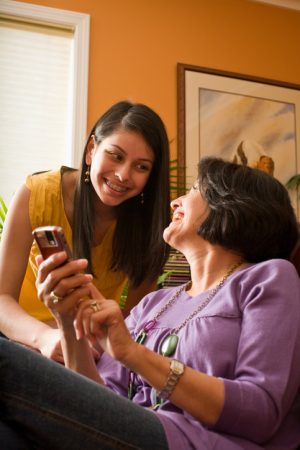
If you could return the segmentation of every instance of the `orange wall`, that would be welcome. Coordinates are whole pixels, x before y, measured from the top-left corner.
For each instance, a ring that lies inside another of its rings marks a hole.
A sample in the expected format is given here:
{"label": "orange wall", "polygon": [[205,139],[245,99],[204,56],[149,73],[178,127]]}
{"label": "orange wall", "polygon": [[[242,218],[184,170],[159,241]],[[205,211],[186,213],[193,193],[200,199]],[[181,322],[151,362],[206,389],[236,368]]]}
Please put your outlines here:
{"label": "orange wall", "polygon": [[296,83],[300,84],[300,61],[299,54],[300,32],[300,12],[245,0],[70,0],[23,0],[24,2],[87,13],[91,15],[88,117],[88,129],[102,112],[116,101],[126,98],[148,104],[158,112],[165,122],[170,139],[174,140],[171,147],[172,155],[176,156],[177,106],[176,77],[176,66],[178,62]]}

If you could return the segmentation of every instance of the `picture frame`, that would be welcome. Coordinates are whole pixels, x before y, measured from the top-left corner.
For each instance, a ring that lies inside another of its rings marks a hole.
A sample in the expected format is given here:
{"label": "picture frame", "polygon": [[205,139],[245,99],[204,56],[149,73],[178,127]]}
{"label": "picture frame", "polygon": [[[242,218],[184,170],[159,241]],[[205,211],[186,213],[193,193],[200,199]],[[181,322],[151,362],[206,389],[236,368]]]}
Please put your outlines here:
{"label": "picture frame", "polygon": [[[285,185],[291,177],[300,172],[299,140],[300,136],[300,85],[291,83],[180,63],[177,63],[177,83],[178,121],[177,125],[179,178],[187,190],[197,177],[197,163],[204,156],[215,156],[256,167],[269,172]],[[299,218],[299,206],[298,191],[289,190],[292,203]]]}

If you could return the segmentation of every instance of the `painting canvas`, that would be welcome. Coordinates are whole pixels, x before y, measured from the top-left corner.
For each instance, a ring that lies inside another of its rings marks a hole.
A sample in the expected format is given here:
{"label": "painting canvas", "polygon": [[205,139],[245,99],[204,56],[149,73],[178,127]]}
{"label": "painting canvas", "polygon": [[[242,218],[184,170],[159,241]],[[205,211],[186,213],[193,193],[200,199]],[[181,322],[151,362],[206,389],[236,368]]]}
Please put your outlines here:
{"label": "painting canvas", "polygon": [[[205,72],[200,68],[179,64],[178,90],[179,95],[178,136],[178,151],[180,165],[185,168],[185,179],[187,188],[192,184],[197,175],[197,163],[201,157],[213,155],[261,169],[276,177],[284,184],[294,175],[300,172],[297,137],[300,137],[299,119],[300,109],[300,86],[283,84],[269,80],[248,79],[250,77],[206,69],[209,73]],[[295,208],[298,213],[298,199],[295,191],[290,193]]]}

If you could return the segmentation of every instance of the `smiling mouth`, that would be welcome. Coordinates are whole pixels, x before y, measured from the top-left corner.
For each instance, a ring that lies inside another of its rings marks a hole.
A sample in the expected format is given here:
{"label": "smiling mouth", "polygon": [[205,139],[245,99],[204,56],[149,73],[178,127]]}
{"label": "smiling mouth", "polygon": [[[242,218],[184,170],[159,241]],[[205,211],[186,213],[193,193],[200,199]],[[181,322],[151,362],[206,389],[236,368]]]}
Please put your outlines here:
{"label": "smiling mouth", "polygon": [[183,220],[183,214],[179,213],[175,213],[174,215],[173,213],[172,222],[181,221]]}
{"label": "smiling mouth", "polygon": [[117,185],[113,183],[107,179],[105,179],[105,182],[108,187],[113,190],[120,193],[124,193],[128,191],[128,188]]}

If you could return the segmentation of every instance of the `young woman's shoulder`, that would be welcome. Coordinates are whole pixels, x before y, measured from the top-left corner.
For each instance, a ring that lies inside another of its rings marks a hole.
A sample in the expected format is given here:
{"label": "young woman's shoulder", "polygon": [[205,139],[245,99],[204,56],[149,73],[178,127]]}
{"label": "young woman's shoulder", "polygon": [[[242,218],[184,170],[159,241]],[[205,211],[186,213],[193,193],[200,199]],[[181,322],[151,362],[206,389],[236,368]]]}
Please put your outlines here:
{"label": "young woman's shoulder", "polygon": [[65,200],[73,196],[73,192],[67,193],[68,190],[64,188],[64,183],[61,181],[66,177],[68,173],[73,173],[72,169],[67,170],[63,167],[57,170],[56,170],[39,173],[28,176],[26,180],[26,185],[30,191],[29,210],[30,220],[33,228],[47,224],[54,224],[59,225],[65,228],[68,228],[68,222],[65,209]]}
{"label": "young woman's shoulder", "polygon": [[39,188],[40,186],[47,185],[48,188],[56,188],[61,185],[61,181],[64,175],[68,176],[68,174],[72,174],[78,170],[63,166],[54,170],[50,170],[39,172],[37,172],[27,176],[26,180],[26,184],[29,189],[32,190],[35,188]]}

